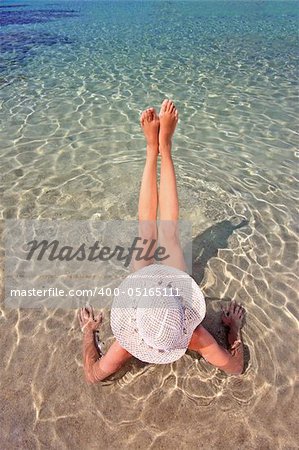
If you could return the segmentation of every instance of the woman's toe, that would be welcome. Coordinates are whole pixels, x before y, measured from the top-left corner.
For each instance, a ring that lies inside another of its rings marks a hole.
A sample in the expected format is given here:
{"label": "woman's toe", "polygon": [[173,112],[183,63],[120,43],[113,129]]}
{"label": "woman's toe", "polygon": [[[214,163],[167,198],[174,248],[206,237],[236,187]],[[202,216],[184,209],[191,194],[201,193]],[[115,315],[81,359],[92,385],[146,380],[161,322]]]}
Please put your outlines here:
{"label": "woman's toe", "polygon": [[166,112],[168,103],[168,99],[164,99],[164,101],[162,103],[160,111],[160,114],[162,114]]}
{"label": "woman's toe", "polygon": [[146,110],[142,112],[140,119],[141,124],[144,124],[144,122],[146,119],[147,114]]}

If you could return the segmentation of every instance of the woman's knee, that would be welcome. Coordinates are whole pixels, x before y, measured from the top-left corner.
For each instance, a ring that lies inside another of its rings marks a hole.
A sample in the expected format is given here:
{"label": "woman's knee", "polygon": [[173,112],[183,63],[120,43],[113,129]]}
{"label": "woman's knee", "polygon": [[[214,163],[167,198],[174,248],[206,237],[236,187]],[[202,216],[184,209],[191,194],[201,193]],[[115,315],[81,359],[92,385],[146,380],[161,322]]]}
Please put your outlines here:
{"label": "woman's knee", "polygon": [[178,222],[176,221],[161,221],[159,225],[158,231],[159,237],[161,240],[166,241],[178,242],[179,240],[179,229]]}

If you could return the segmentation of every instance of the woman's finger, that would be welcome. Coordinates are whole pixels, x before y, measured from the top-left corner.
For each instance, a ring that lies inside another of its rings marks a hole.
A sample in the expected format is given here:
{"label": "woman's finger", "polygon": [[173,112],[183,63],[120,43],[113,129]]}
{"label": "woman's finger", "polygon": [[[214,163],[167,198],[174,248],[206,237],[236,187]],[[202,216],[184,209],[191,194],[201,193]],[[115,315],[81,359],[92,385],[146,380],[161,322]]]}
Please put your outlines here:
{"label": "woman's finger", "polygon": [[102,322],[103,317],[102,313],[100,313],[96,316],[95,320],[98,325]]}
{"label": "woman's finger", "polygon": [[81,321],[82,323],[84,319],[83,312],[84,314],[84,310],[82,307],[80,310],[80,314],[79,312]]}
{"label": "woman's finger", "polygon": [[84,320],[88,320],[90,319],[90,315],[89,311],[85,308],[83,308],[82,311],[82,316]]}
{"label": "woman's finger", "polygon": [[86,305],[85,309],[88,313],[90,318],[94,320],[94,312],[92,306],[87,304],[87,307]]}
{"label": "woman's finger", "polygon": [[82,309],[81,309],[78,314],[79,324],[80,328],[82,329],[82,328],[86,322],[83,318],[82,316],[83,312]]}
{"label": "woman's finger", "polygon": [[94,310],[92,306],[90,304],[90,314],[93,320],[94,320],[94,316],[95,318],[94,314]]}
{"label": "woman's finger", "polygon": [[229,315],[230,310],[230,306],[228,305],[227,305],[223,307],[223,312],[224,316],[228,317]]}

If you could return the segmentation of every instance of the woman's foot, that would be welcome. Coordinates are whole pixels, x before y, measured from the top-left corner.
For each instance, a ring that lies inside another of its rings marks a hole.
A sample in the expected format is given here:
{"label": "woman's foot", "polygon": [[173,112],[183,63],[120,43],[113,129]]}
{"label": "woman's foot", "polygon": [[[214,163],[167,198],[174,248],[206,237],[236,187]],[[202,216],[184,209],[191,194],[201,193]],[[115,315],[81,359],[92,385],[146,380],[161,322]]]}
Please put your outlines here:
{"label": "woman's foot", "polygon": [[170,152],[171,148],[171,140],[175,130],[178,120],[178,112],[174,104],[171,100],[165,99],[162,104],[159,116],[160,120],[159,143],[159,148],[161,155],[165,150]]}
{"label": "woman's foot", "polygon": [[157,156],[159,151],[159,130],[160,122],[159,117],[156,112],[154,108],[149,108],[142,112],[140,120],[141,125],[143,129],[147,144],[147,154],[153,154]]}

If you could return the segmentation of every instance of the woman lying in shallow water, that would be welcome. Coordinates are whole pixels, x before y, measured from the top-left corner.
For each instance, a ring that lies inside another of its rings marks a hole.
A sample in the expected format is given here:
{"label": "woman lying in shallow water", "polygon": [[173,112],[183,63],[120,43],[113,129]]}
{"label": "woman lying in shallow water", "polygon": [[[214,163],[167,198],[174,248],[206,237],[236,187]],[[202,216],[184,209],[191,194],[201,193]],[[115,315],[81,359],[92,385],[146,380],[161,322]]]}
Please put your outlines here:
{"label": "woman lying in shallow water", "polygon": [[[157,237],[169,256],[161,265],[154,264],[154,259],[134,261],[134,274],[128,276],[122,284],[124,295],[114,301],[111,313],[111,328],[116,339],[105,355],[101,356],[96,346],[95,333],[102,323],[102,314],[95,317],[92,308],[82,308],[78,315],[81,328],[84,334],[83,341],[83,353],[85,377],[88,382],[95,383],[103,380],[118,370],[128,360],[133,356],[145,362],[164,364],[177,360],[189,349],[198,352],[205,360],[229,374],[238,375],[243,372],[243,346],[241,338],[241,329],[245,313],[242,306],[232,302],[222,309],[222,321],[228,328],[229,350],[219,345],[210,333],[200,324],[205,314],[205,302],[202,292],[194,281],[186,272],[186,266],[178,235],[179,208],[175,173],[171,153],[172,139],[178,120],[178,112],[172,101],[164,100],[158,117],[153,107],[146,110],[141,114],[141,123],[147,143],[146,152],[146,161],[141,184],[138,213],[139,217],[139,235],[148,242],[157,241]],[[128,288],[137,290],[138,284],[144,289],[155,289],[157,296],[133,297],[125,294]],[[160,155],[161,161],[160,189],[158,194],[157,181],[157,160]],[[160,214],[159,225],[157,221],[158,205]],[[161,295],[161,288],[166,295]]]}

